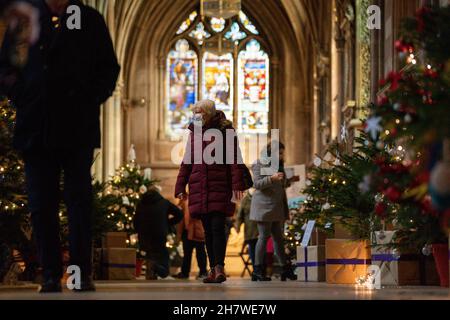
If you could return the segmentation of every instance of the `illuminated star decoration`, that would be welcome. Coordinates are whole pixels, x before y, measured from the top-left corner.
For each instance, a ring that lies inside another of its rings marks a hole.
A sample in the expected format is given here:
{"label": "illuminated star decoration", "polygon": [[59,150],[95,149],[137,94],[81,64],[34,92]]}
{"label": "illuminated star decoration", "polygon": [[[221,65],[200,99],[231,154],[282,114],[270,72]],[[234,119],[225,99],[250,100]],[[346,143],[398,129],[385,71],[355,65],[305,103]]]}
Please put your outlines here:
{"label": "illuminated star decoration", "polygon": [[370,134],[372,139],[375,140],[376,140],[378,134],[382,131],[382,126],[381,128],[380,123],[382,119],[381,117],[372,117],[368,119],[367,118],[365,132]]}

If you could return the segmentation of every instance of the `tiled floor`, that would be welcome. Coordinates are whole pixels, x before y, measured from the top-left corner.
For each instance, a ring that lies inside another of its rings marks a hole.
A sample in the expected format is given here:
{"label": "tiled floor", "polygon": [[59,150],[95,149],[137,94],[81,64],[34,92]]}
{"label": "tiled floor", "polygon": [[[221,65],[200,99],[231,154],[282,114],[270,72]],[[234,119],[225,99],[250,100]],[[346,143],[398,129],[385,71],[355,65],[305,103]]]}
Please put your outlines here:
{"label": "tiled floor", "polygon": [[36,293],[36,286],[23,286],[19,288],[10,288],[0,287],[0,300],[48,300],[75,300],[79,299],[100,300],[226,300],[330,300],[338,299],[351,300],[359,299],[406,300],[427,300],[431,299],[450,300],[450,292],[448,288],[430,287],[418,287],[384,288],[377,290],[358,289],[354,286],[342,285],[331,285],[324,283],[283,282],[277,281],[262,283],[256,283],[246,279],[233,278],[220,285],[207,285],[193,280],[189,281],[163,280],[151,282],[141,281],[119,282],[97,282],[97,293],[75,293],[67,291],[59,294],[40,295]]}

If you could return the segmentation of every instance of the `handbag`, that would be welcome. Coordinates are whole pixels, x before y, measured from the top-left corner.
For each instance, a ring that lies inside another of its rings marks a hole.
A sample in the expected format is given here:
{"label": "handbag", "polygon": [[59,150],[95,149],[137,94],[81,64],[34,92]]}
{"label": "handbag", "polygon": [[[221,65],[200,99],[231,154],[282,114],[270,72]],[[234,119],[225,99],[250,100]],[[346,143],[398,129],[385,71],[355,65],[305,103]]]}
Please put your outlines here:
{"label": "handbag", "polygon": [[254,184],[252,178],[251,174],[248,168],[245,164],[241,164],[243,171],[243,178],[244,190],[247,190],[253,187]]}

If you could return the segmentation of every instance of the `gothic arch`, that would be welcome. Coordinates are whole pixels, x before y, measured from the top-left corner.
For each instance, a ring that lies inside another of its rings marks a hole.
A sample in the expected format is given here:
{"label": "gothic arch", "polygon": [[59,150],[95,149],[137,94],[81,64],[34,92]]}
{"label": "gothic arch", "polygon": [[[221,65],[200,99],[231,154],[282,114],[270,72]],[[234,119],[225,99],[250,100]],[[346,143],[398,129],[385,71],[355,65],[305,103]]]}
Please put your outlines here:
{"label": "gothic arch", "polygon": [[[166,55],[170,48],[172,38],[182,20],[198,6],[199,1],[183,0],[162,1],[156,0],[129,0],[125,1],[109,0],[86,0],[104,13],[111,30],[122,69],[121,78],[116,95],[105,109],[103,117],[104,137],[108,140],[103,149],[103,176],[110,174],[124,158],[130,145],[134,144],[138,152],[138,161],[146,166],[150,166],[163,174],[176,167],[170,163],[170,155],[167,151],[173,146],[173,142],[165,141],[158,130],[158,123],[163,123],[165,68]],[[301,0],[297,1],[282,0],[278,1],[243,0],[243,10],[251,19],[265,38],[271,51],[271,80],[272,86],[270,123],[272,128],[280,128],[281,136],[288,148],[288,162],[293,163],[307,163],[312,155],[313,148],[311,143],[314,133],[313,110],[314,74],[317,54],[321,52],[326,45],[325,36],[327,27],[323,25],[324,18],[331,16],[329,9],[322,1]]]}

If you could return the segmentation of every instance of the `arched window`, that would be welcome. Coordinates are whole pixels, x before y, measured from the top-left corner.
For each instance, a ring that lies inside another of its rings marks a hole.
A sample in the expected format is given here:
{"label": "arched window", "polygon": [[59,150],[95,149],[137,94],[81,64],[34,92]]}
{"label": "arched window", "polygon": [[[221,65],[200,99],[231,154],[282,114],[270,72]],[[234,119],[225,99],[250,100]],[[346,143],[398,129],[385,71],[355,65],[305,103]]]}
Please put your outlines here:
{"label": "arched window", "polygon": [[174,37],[172,46],[167,59],[167,92],[166,133],[169,139],[178,140],[191,121],[190,106],[200,99],[210,99],[215,101],[218,109],[224,111],[228,119],[232,121],[239,132],[248,134],[263,133],[268,132],[269,94],[269,57],[265,43],[256,27],[242,10],[239,15],[228,19],[202,17],[194,10],[179,27]]}

